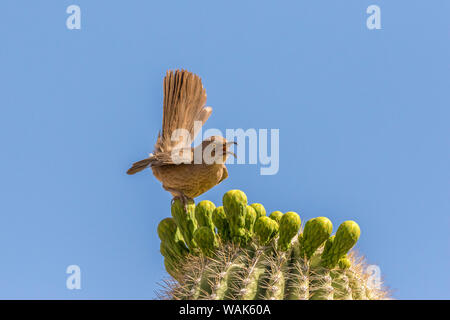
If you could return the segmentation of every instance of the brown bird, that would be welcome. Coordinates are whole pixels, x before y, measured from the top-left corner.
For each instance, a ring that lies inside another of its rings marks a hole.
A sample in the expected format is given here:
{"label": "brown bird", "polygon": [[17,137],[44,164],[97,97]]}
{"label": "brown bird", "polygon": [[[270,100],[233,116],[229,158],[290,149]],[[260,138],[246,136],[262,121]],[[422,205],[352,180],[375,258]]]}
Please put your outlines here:
{"label": "brown bird", "polygon": [[[154,175],[162,184],[163,188],[171,193],[174,198],[179,198],[185,206],[188,201],[202,194],[221,182],[228,177],[228,173],[225,162],[229,154],[236,155],[227,149],[235,142],[229,142],[221,136],[213,136],[205,139],[196,147],[192,149],[191,144],[201,127],[212,113],[212,107],[206,107],[206,92],[202,85],[200,77],[185,70],[177,71],[168,71],[164,79],[163,119],[162,130],[158,135],[157,141],[154,147],[154,151],[148,158],[134,163],[127,173],[131,175],[150,167]],[[198,121],[200,126],[194,127],[194,121]]]}

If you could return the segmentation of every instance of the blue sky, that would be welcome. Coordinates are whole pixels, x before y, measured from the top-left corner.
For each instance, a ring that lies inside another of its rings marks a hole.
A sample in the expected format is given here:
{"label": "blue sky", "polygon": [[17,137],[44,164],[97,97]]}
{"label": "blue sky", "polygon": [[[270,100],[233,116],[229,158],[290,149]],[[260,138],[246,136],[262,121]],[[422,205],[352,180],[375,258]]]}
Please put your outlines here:
{"label": "blue sky", "polygon": [[[215,109],[205,128],[276,128],[280,130],[280,167],[277,175],[260,176],[258,165],[230,165],[228,179],[199,198],[220,203],[223,193],[230,189],[243,189],[251,202],[262,202],[268,210],[297,211],[304,221],[315,216],[328,216],[336,227],[345,220],[356,219],[363,231],[357,249],[368,257],[369,262],[380,266],[384,279],[399,299],[450,299],[450,215],[450,71],[450,1],[311,1],[106,1],[102,0],[38,1],[3,0],[0,5],[0,146],[0,298],[117,299],[154,299],[158,284],[165,275],[156,232],[157,222],[170,215],[170,198],[149,171],[132,177],[125,174],[130,164],[151,152],[162,118],[162,80],[167,68],[186,68],[201,75],[208,94],[208,104]],[[81,266],[81,290],[66,290],[66,267],[73,264]],[[66,8],[73,3],[81,7],[81,30],[66,29]],[[382,30],[368,30],[366,8],[372,4],[380,5]]]}

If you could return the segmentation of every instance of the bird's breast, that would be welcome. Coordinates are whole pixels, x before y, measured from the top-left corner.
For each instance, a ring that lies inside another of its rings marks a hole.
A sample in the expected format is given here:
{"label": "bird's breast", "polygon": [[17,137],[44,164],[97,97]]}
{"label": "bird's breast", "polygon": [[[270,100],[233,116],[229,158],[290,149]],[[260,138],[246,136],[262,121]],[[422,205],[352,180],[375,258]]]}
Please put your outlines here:
{"label": "bird's breast", "polygon": [[165,187],[177,190],[183,192],[187,197],[194,198],[202,194],[218,184],[222,177],[224,168],[224,164],[214,164],[210,165],[202,164],[181,164],[179,165],[169,165],[156,167],[152,167],[153,174]]}

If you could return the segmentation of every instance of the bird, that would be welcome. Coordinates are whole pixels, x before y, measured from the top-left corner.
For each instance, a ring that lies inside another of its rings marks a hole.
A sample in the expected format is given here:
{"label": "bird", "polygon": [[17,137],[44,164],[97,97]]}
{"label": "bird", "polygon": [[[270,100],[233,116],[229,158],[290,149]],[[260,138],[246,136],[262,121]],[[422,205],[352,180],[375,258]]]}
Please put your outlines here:
{"label": "bird", "polygon": [[162,184],[163,189],[171,193],[173,197],[172,201],[179,198],[185,208],[190,201],[204,193],[220,183],[228,177],[228,172],[225,162],[229,155],[237,156],[230,149],[231,145],[238,143],[231,141],[227,141],[223,136],[212,136],[205,138],[195,149],[191,145],[201,128],[210,116],[213,108],[206,106],[206,91],[199,76],[186,70],[167,70],[163,83],[163,115],[162,128],[158,135],[153,151],[148,158],[136,162],[128,169],[127,174],[132,175],[145,169],[150,168],[153,174]]}

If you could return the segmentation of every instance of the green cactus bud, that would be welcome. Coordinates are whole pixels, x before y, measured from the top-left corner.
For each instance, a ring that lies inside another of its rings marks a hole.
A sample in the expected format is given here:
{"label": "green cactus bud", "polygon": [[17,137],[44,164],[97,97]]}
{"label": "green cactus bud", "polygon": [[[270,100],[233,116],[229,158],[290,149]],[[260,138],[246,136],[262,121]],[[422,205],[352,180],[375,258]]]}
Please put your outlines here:
{"label": "green cactus bud", "polygon": [[194,233],[194,238],[196,243],[200,248],[205,255],[210,256],[213,254],[214,250],[218,247],[218,243],[215,234],[209,227],[205,226],[198,228]]}
{"label": "green cactus bud", "polygon": [[226,192],[223,197],[223,202],[225,209],[227,213],[227,209],[231,211],[239,211],[242,205],[248,206],[247,205],[247,198],[245,194],[245,193],[240,190],[231,190],[227,192]]}
{"label": "green cactus bud", "polygon": [[183,265],[183,261],[182,257],[174,253],[165,242],[161,242],[160,245],[160,252],[163,256],[164,258],[164,262],[166,270],[171,276],[176,277],[179,273],[178,267],[182,266]]}
{"label": "green cactus bud", "polygon": [[253,234],[254,226],[255,223],[257,218],[257,214],[254,208],[250,206],[247,206],[245,222],[245,227],[247,231],[250,238]]}
{"label": "green cactus bud", "polygon": [[247,198],[244,192],[237,190],[229,190],[223,197],[223,204],[225,211],[229,224],[230,230],[230,234],[233,242],[237,244],[244,244],[247,242],[248,238],[245,228],[245,223],[247,207]]}
{"label": "green cactus bud", "polygon": [[224,209],[223,206],[219,206],[221,207],[218,207],[213,211],[212,218],[213,223],[217,229],[218,234],[222,241],[230,241],[231,239],[230,233],[230,229],[226,214]]}
{"label": "green cactus bud", "polygon": [[301,220],[298,214],[294,212],[286,212],[282,217],[279,224],[279,232],[278,247],[281,251],[285,251],[289,249],[291,244],[290,243],[292,239],[298,232],[300,228],[301,224]]}
{"label": "green cactus bud", "polygon": [[195,210],[195,217],[199,227],[205,226],[211,228],[211,230],[214,230],[214,225],[212,219],[212,215],[214,211],[216,208],[213,202],[207,200],[203,200],[196,205]]}
{"label": "green cactus bud", "polygon": [[169,274],[174,278],[176,279],[180,277],[178,270],[175,268],[173,263],[168,258],[164,257],[164,265],[167,272]]}
{"label": "green cactus bud", "polygon": [[254,203],[250,205],[255,209],[257,215],[256,219],[260,218],[258,217],[266,216],[266,211],[263,205],[259,203]]}
{"label": "green cactus bud", "polygon": [[284,214],[280,211],[276,211],[272,212],[269,216],[269,218],[270,218],[275,221],[279,224],[283,215]]}
{"label": "green cactus bud", "polygon": [[359,238],[360,234],[360,229],[358,225],[353,221],[346,221],[340,225],[333,240],[331,241],[329,240],[325,246],[324,251],[322,255],[322,265],[328,268],[332,268],[336,266],[340,259],[355,245]]}
{"label": "green cactus bud", "polygon": [[183,238],[190,250],[195,250],[197,247],[193,238],[193,233],[197,227],[197,223],[195,219],[195,204],[192,200],[187,203],[187,212],[179,199],[175,199],[172,204],[171,209],[172,216],[175,222],[178,227]]}
{"label": "green cactus bud", "polygon": [[339,268],[343,270],[348,269],[349,269],[351,265],[351,261],[348,259],[349,258],[345,256],[341,258],[338,263]]}
{"label": "green cactus bud", "polygon": [[174,251],[169,243],[165,242],[161,242],[160,245],[160,253],[165,257],[170,259],[175,262],[181,258],[182,256],[178,254]]}
{"label": "green cactus bud", "polygon": [[166,218],[162,220],[161,220],[157,228],[157,232],[159,237],[161,241],[170,241],[177,230],[177,226],[173,218]]}
{"label": "green cactus bud", "polygon": [[336,233],[336,241],[335,245],[339,248],[340,251],[345,251],[345,253],[349,251],[357,242],[360,236],[360,230],[359,226],[356,222],[348,220],[342,223],[339,227]]}
{"label": "green cactus bud", "polygon": [[324,256],[331,255],[333,254],[332,250],[335,239],[335,235],[332,235],[325,243],[324,248],[322,254],[322,261],[324,257]]}
{"label": "green cactus bud", "polygon": [[165,242],[161,242],[160,245],[160,252],[164,257],[175,261],[176,257],[168,247],[166,243]]}
{"label": "green cactus bud", "polygon": [[158,235],[161,240],[161,243],[164,243],[171,255],[175,256],[179,256],[181,257],[187,254],[188,250],[186,246],[182,236],[173,218],[164,218],[159,224],[157,230]]}
{"label": "green cactus bud", "polygon": [[258,237],[261,244],[264,245],[268,245],[271,240],[275,237],[278,231],[279,227],[278,223],[274,220],[273,220],[266,216],[264,216],[259,218],[256,222],[254,227],[254,231]]}
{"label": "green cactus bud", "polygon": [[299,244],[302,252],[308,259],[311,258],[314,253],[330,236],[332,232],[333,227],[331,222],[328,218],[324,217],[318,217],[308,220],[306,223],[302,235],[299,239]]}

